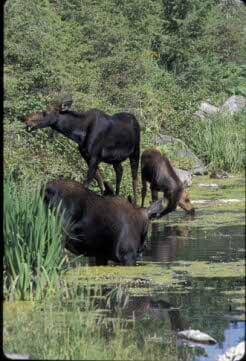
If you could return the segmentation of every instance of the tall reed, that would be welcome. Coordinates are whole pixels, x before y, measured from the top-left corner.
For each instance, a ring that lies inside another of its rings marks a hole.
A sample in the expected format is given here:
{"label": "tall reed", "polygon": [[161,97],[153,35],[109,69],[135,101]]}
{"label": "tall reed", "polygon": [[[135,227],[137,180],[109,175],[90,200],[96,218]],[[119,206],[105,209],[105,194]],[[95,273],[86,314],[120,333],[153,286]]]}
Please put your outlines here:
{"label": "tall reed", "polygon": [[194,130],[191,142],[192,147],[198,156],[202,158],[213,169],[222,169],[231,172],[237,172],[243,170],[245,163],[245,113],[234,117],[230,116],[220,115],[202,121],[198,121],[194,126]]}
{"label": "tall reed", "polygon": [[57,212],[52,212],[46,209],[41,198],[40,187],[37,187],[35,191],[30,191],[23,181],[22,186],[14,184],[13,178],[10,176],[4,181],[4,292],[7,297],[11,295],[15,298],[26,299],[36,297],[41,297],[42,293],[55,281],[57,275],[64,264],[64,257],[62,251],[62,230],[61,217],[57,217]]}

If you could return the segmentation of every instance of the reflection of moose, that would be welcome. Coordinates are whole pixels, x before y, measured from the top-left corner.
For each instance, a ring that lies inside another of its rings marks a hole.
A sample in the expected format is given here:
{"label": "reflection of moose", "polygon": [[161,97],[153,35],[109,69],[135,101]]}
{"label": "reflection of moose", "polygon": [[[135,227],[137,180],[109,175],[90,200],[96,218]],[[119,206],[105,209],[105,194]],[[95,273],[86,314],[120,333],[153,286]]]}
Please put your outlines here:
{"label": "reflection of moose", "polygon": [[86,112],[80,113],[61,108],[58,107],[48,111],[32,113],[24,119],[28,131],[49,127],[61,133],[78,144],[79,150],[82,157],[87,163],[89,168],[84,184],[87,188],[92,180],[96,178],[102,194],[104,190],[104,184],[98,167],[100,162],[104,162],[113,165],[116,175],[116,193],[118,196],[120,189],[120,185],[123,173],[122,162],[129,158],[130,162],[133,182],[133,188],[134,200],[136,204],[136,197],[137,177],[139,162],[140,132],[140,128],[137,120],[131,113],[119,113],[111,116],[97,109],[93,109]]}
{"label": "reflection of moose", "polygon": [[148,315],[151,319],[163,321],[169,317],[171,325],[172,330],[177,331],[184,329],[184,324],[181,318],[179,309],[172,307],[170,303],[166,301],[153,299],[153,297],[149,296],[135,296],[130,298],[127,305],[123,310],[123,316],[128,317],[132,317],[134,313],[135,319],[140,320],[146,318]]}
{"label": "reflection of moose", "polygon": [[127,200],[119,197],[104,197],[90,191],[81,184],[74,181],[57,180],[46,184],[44,200],[46,204],[50,206],[57,206],[62,201],[62,208],[65,212],[64,218],[69,220],[72,224],[69,237],[67,239],[65,245],[67,249],[76,254],[83,254],[87,256],[96,256],[96,264],[107,264],[108,259],[126,265],[135,265],[138,253],[141,252],[148,232],[149,219],[157,213],[163,210],[161,200],[154,203],[149,208],[137,208]]}
{"label": "reflection of moose", "polygon": [[188,213],[193,214],[194,210],[190,201],[188,194],[184,189],[183,184],[177,175],[170,162],[167,157],[163,156],[158,150],[154,149],[149,149],[142,152],[141,163],[142,185],[142,207],[144,206],[144,202],[147,190],[147,182],[149,182],[151,190],[152,197],[152,201],[156,201],[158,198],[158,191],[162,191],[165,198],[167,198],[168,202],[167,206],[159,216],[162,216],[171,212],[175,210],[178,204],[182,208]]}
{"label": "reflection of moose", "polygon": [[150,255],[152,261],[161,262],[165,262],[174,261],[177,256],[177,252],[181,245],[182,239],[177,239],[177,237],[187,238],[189,232],[188,227],[184,226],[173,226],[163,225],[156,223],[152,223],[152,230],[151,234],[150,243],[147,248],[145,252],[147,259]]}
{"label": "reflection of moose", "polygon": [[121,317],[126,318],[133,318],[137,320],[143,320],[147,317],[153,320],[165,321],[168,317],[169,318],[172,330],[177,331],[183,330],[187,326],[186,321],[181,318],[180,312],[178,308],[172,306],[169,301],[163,300],[160,298],[154,297],[150,295],[146,296],[132,296],[128,297],[126,293],[120,291],[121,296],[117,297],[118,288],[110,290],[108,288],[104,290],[102,294],[106,296],[106,305],[104,299],[100,299],[99,303],[104,303],[99,307],[110,307],[113,317],[117,313],[120,308],[121,312]]}

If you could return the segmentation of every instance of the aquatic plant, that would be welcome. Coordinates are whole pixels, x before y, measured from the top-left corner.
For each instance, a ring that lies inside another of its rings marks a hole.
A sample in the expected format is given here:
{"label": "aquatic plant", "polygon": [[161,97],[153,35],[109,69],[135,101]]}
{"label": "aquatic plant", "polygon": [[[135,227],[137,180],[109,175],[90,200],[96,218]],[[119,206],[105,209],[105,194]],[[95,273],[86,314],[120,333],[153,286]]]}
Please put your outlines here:
{"label": "aquatic plant", "polygon": [[44,290],[55,281],[57,275],[64,264],[64,256],[62,252],[62,230],[61,217],[57,218],[57,213],[46,209],[41,198],[40,187],[36,187],[36,192],[30,192],[23,181],[22,188],[19,189],[10,175],[4,182],[4,263],[4,292],[7,298],[11,296],[15,298],[25,299],[35,297],[40,297]]}

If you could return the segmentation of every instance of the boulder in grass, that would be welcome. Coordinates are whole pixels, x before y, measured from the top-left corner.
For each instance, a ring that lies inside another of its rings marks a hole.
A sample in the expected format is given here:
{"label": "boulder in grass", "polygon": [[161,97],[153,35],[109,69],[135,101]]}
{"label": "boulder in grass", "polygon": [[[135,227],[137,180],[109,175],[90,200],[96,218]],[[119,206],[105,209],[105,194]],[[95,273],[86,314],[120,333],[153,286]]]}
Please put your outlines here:
{"label": "boulder in grass", "polygon": [[231,97],[227,99],[225,103],[220,107],[220,112],[225,113],[233,114],[241,111],[246,108],[246,97],[242,96],[231,96]]}
{"label": "boulder in grass", "polygon": [[192,173],[191,171],[187,171],[182,169],[179,169],[174,167],[174,169],[179,178],[182,182],[185,188],[188,187],[190,187],[192,184]]}
{"label": "boulder in grass", "polygon": [[232,115],[246,109],[246,97],[244,96],[238,95],[240,96],[233,95],[226,100],[222,106],[218,107],[212,105],[206,102],[202,102],[199,107],[197,111],[194,114],[196,117],[202,119],[200,120],[205,120],[206,118],[210,118],[215,115],[218,114],[228,114]]}
{"label": "boulder in grass", "polygon": [[185,158],[191,162],[193,164],[192,169],[192,174],[195,175],[203,175],[208,174],[208,170],[206,166],[204,166],[203,162],[197,157],[191,149],[189,149],[187,145],[180,139],[162,134],[161,134],[155,139],[155,144],[159,146],[162,145],[170,144],[174,146],[175,146],[175,156],[179,158]]}
{"label": "boulder in grass", "polygon": [[210,344],[216,344],[217,342],[216,340],[207,334],[202,332],[198,330],[194,330],[190,329],[189,330],[185,330],[178,332],[178,337],[189,340],[194,342]]}
{"label": "boulder in grass", "polygon": [[198,166],[200,167],[195,167],[193,170],[193,175],[200,176],[209,174],[208,173],[208,167],[206,166]]}
{"label": "boulder in grass", "polygon": [[207,102],[202,102],[199,107],[198,111],[195,112],[194,115],[202,120],[203,120],[218,113],[219,113],[220,110],[221,109]]}
{"label": "boulder in grass", "polygon": [[210,174],[210,178],[215,179],[221,179],[228,178],[229,176],[229,175],[226,171],[220,170],[214,170],[216,171],[212,171]]}
{"label": "boulder in grass", "polygon": [[219,189],[219,185],[215,183],[200,183],[198,186],[201,188],[208,188],[215,189]]}
{"label": "boulder in grass", "polygon": [[205,116],[213,115],[219,112],[220,110],[221,109],[217,107],[206,102],[202,102],[199,109],[204,115],[205,113]]}

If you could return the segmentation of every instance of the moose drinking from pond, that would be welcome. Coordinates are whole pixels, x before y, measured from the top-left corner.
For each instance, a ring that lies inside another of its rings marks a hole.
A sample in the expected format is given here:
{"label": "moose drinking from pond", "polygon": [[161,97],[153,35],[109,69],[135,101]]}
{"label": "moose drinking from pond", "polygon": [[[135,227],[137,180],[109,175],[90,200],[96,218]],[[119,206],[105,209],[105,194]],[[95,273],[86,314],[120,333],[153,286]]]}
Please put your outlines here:
{"label": "moose drinking from pond", "polygon": [[64,211],[63,217],[65,224],[70,223],[71,227],[69,234],[65,242],[65,247],[73,253],[96,257],[96,264],[106,264],[109,259],[124,265],[135,265],[138,254],[142,251],[147,234],[149,222],[149,219],[163,210],[161,199],[147,208],[138,208],[133,205],[127,200],[119,197],[106,196],[101,196],[89,190],[79,183],[75,181],[58,180],[47,183],[44,194],[44,200],[47,206],[57,207],[61,201],[61,210]]}
{"label": "moose drinking from pond", "polygon": [[152,201],[156,201],[158,198],[158,191],[162,191],[164,193],[164,197],[167,198],[168,202],[167,206],[162,212],[159,216],[165,215],[175,210],[178,205],[185,210],[188,214],[194,214],[194,209],[190,201],[188,194],[184,189],[183,184],[177,175],[170,162],[167,157],[163,156],[158,150],[154,149],[147,149],[142,153],[141,162],[142,188],[142,208],[144,205],[144,201],[146,196],[147,188],[147,182],[149,182],[151,190],[152,197]]}
{"label": "moose drinking from pond", "polygon": [[89,169],[84,183],[84,187],[88,187],[92,180],[96,178],[102,194],[104,191],[104,185],[102,177],[98,168],[100,162],[104,162],[113,165],[116,175],[116,194],[119,194],[123,170],[121,163],[128,158],[130,159],[131,170],[133,182],[133,187],[134,201],[136,204],[136,197],[137,177],[139,162],[140,140],[140,128],[137,120],[133,114],[123,112],[110,116],[100,110],[94,109],[81,113],[68,110],[64,111],[55,108],[51,110],[33,113],[25,118],[25,122],[27,131],[32,131],[43,128],[50,127],[76,142],[78,145],[81,156],[87,162]]}

